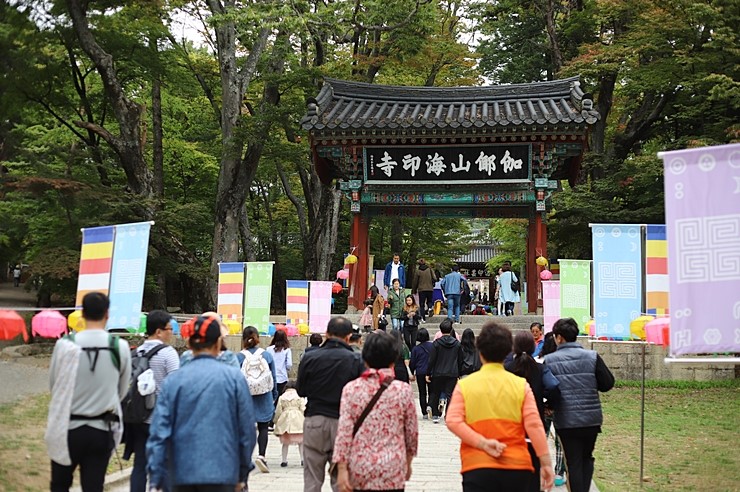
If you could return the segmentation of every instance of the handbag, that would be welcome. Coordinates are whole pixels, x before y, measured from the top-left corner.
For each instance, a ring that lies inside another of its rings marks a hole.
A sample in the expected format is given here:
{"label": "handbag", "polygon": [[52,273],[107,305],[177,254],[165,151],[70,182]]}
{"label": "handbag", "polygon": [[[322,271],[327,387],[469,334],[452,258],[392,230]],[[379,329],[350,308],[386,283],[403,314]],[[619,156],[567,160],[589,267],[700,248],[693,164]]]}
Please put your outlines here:
{"label": "handbag", "polygon": [[520,282],[512,273],[512,277],[510,287],[513,292],[519,292],[521,288]]}

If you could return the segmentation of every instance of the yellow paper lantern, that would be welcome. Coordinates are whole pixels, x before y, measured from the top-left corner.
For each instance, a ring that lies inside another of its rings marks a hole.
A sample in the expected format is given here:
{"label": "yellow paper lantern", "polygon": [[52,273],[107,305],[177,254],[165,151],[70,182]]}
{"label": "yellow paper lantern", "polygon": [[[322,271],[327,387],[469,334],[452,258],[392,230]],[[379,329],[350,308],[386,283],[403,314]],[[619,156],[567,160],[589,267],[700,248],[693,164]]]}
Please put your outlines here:
{"label": "yellow paper lantern", "polygon": [[297,325],[297,328],[299,332],[299,334],[304,335],[308,334],[310,330],[309,329],[309,325],[305,323],[301,323]]}
{"label": "yellow paper lantern", "polygon": [[548,262],[548,261],[545,257],[541,256],[539,256],[536,260],[536,264],[543,267],[547,266]]}
{"label": "yellow paper lantern", "polygon": [[346,256],[344,261],[346,265],[351,265],[357,263],[358,260],[356,256],[352,254],[350,254]]}
{"label": "yellow paper lantern", "polygon": [[224,325],[228,328],[229,334],[234,335],[241,334],[242,330],[241,325],[238,321],[230,319],[227,319],[223,321]]}
{"label": "yellow paper lantern", "polygon": [[82,310],[76,310],[71,313],[68,317],[67,322],[68,327],[73,331],[77,332],[85,330],[86,327],[84,318],[82,316]]}
{"label": "yellow paper lantern", "polygon": [[630,333],[632,338],[635,339],[646,340],[646,334],[645,325],[654,319],[654,316],[644,315],[636,318],[630,322]]}

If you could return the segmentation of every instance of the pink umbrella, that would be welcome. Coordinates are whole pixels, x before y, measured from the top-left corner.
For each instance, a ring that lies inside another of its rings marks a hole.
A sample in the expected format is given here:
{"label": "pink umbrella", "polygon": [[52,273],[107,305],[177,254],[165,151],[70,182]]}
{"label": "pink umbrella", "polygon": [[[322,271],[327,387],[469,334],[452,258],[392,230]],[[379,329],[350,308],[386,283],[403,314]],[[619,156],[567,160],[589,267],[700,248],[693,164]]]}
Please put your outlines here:
{"label": "pink umbrella", "polygon": [[660,318],[657,318],[647,323],[644,327],[647,341],[651,343],[655,343],[664,346],[668,346],[670,342],[670,330],[669,332],[670,321],[670,317],[664,317]]}
{"label": "pink umbrella", "polygon": [[2,310],[0,313],[0,340],[11,340],[19,335],[23,336],[24,341],[28,342],[28,334],[26,328],[24,319],[14,311]]}
{"label": "pink umbrella", "polygon": [[50,338],[59,338],[67,332],[67,320],[62,314],[57,311],[41,311],[32,318],[32,335]]}

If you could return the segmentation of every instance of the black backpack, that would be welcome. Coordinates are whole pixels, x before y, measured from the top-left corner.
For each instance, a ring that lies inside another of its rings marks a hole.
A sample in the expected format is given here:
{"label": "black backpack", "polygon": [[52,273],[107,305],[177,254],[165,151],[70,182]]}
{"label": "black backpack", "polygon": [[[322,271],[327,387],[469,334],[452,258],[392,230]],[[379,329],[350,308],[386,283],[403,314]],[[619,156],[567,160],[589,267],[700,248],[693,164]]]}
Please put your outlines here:
{"label": "black backpack", "polygon": [[143,353],[138,352],[138,349],[132,349],[131,354],[131,360],[132,372],[128,391],[121,403],[124,423],[144,423],[153,411],[156,400],[156,392],[144,396],[139,393],[138,388],[138,380],[141,375],[149,369],[149,363],[151,358],[157,353],[168,346],[163,343],[156,346],[147,352]]}

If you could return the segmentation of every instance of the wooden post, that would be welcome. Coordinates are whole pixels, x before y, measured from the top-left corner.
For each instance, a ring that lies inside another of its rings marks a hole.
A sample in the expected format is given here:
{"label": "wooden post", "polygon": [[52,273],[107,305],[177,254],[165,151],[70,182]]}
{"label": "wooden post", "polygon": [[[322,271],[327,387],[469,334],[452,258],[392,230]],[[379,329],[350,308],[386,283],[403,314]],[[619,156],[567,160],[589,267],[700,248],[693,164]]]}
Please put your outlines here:
{"label": "wooden post", "polygon": [[546,224],[543,222],[541,213],[537,212],[533,218],[530,217],[527,240],[527,256],[526,260],[527,282],[527,301],[529,313],[537,313],[538,308],[542,307],[541,284],[539,274],[544,268],[536,265],[535,261],[538,256],[542,256],[547,258],[547,231]]}
{"label": "wooden post", "polygon": [[357,263],[350,267],[348,306],[353,306],[359,310],[363,310],[363,303],[366,297],[368,288],[369,235],[369,229],[370,219],[357,212],[353,217],[351,233],[350,247],[355,248],[353,253],[358,259]]}

